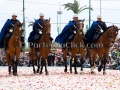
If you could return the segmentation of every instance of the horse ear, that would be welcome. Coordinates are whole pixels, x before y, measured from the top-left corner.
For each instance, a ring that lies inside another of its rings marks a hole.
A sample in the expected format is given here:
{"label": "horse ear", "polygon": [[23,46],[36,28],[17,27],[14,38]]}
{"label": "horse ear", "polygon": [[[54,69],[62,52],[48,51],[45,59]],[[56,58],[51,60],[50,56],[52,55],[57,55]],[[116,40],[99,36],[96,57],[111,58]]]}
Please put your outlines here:
{"label": "horse ear", "polygon": [[23,23],[25,22],[21,23],[21,25],[25,24]]}
{"label": "horse ear", "polygon": [[118,29],[119,31],[120,29],[120,28]]}
{"label": "horse ear", "polygon": [[50,19],[49,17],[49,21],[50,23]]}
{"label": "horse ear", "polygon": [[83,20],[84,23],[85,19],[85,17]]}

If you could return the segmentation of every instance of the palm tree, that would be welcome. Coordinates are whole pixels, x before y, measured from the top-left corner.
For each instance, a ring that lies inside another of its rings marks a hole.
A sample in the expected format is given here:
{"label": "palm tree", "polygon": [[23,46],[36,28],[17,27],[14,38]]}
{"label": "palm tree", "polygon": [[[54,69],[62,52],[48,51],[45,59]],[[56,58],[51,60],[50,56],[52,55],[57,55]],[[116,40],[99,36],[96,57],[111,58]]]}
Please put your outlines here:
{"label": "palm tree", "polygon": [[[87,9],[88,9],[90,8],[85,6],[87,5],[85,5],[81,7],[80,8],[80,3],[76,0],[74,0],[74,3],[69,3],[61,5],[65,7],[63,8],[68,10],[66,11],[71,10],[76,14],[78,14]],[[91,11],[92,10],[94,9],[90,7]]]}

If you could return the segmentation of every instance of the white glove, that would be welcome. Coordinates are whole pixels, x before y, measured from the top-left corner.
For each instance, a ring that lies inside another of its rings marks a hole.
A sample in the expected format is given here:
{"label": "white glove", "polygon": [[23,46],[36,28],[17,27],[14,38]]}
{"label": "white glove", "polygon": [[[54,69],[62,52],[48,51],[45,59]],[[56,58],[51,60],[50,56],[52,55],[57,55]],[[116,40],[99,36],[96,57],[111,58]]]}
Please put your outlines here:
{"label": "white glove", "polygon": [[76,31],[73,32],[76,34]]}
{"label": "white glove", "polygon": [[103,32],[102,28],[100,31],[103,33]]}
{"label": "white glove", "polygon": [[13,29],[8,30],[11,32],[13,32]]}
{"label": "white glove", "polygon": [[43,34],[41,33],[43,32],[39,31],[40,34]]}

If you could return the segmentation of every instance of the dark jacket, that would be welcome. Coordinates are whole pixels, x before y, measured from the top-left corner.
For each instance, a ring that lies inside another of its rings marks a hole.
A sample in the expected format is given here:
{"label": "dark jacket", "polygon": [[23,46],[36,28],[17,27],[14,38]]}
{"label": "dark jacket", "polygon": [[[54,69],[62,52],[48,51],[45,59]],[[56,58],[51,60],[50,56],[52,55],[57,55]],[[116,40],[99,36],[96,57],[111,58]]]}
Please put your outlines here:
{"label": "dark jacket", "polygon": [[77,27],[77,23],[74,21],[73,20],[74,24],[70,27],[69,28],[70,33],[75,33],[73,32],[78,30],[76,29]]}
{"label": "dark jacket", "polygon": [[[4,40],[4,36],[6,36],[7,33],[9,33],[10,28],[13,28],[13,25],[15,25],[15,23],[18,21],[19,23],[20,21],[16,19],[17,20],[9,19],[6,22],[1,30],[1,32],[0,32],[0,48],[3,48],[3,40]],[[14,24],[12,25],[12,24]]]}
{"label": "dark jacket", "polygon": [[[102,21],[97,21],[98,22],[98,25],[95,26],[94,29],[95,29],[95,31],[100,31],[101,30],[100,27],[103,29],[104,32],[107,30],[107,26],[106,23]],[[98,25],[99,25],[99,26]],[[100,26],[100,27],[99,26]]]}
{"label": "dark jacket", "polygon": [[72,32],[73,34],[75,29],[74,26],[75,22],[73,21],[69,21],[69,23],[65,26],[60,34],[56,37],[55,42],[62,44],[66,41],[66,38],[67,40],[69,36]]}
{"label": "dark jacket", "polygon": [[[43,25],[43,21],[39,19],[37,20],[35,20],[33,27],[33,29],[28,38],[28,42],[29,42],[33,41],[36,34],[38,34],[41,29],[42,29]],[[40,24],[40,25],[39,26],[39,24]],[[41,28],[41,26],[42,26],[42,27]]]}
{"label": "dark jacket", "polygon": [[38,20],[39,22],[35,24],[34,23],[33,30],[34,31],[36,32],[34,33],[39,33],[39,30],[42,30],[43,24],[43,20],[39,19]]}

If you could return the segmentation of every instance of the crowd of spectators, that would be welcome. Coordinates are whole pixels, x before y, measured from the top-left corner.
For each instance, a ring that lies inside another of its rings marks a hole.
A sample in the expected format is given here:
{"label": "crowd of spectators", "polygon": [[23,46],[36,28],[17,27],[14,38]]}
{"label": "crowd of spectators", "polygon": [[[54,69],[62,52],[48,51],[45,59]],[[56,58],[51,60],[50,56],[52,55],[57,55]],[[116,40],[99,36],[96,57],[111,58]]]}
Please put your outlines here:
{"label": "crowd of spectators", "polygon": [[[113,44],[113,48],[112,46],[109,53],[109,57],[107,61],[106,68],[109,69],[119,69],[120,71],[120,38],[118,39],[117,39],[114,45]],[[62,52],[53,52],[49,53],[49,54],[47,58],[47,62],[48,66],[64,66],[64,63],[63,56]],[[21,53],[19,60],[19,66],[30,66],[32,65],[30,60],[29,53],[29,52],[24,53],[26,54]],[[0,59],[0,66],[5,66],[7,65],[5,56],[4,51],[1,50]],[[84,68],[90,68],[89,60],[86,59],[86,57],[83,61],[84,64],[83,65]],[[95,64],[97,66],[99,66],[99,63],[100,61],[98,57]],[[67,60],[67,64],[68,66],[70,65],[69,56]],[[78,60],[77,63],[77,67],[80,67],[80,60]],[[74,68],[74,61],[73,59],[72,65]]]}

